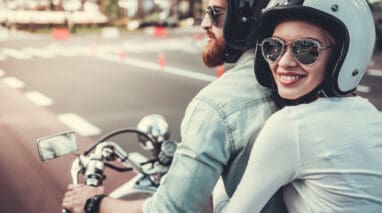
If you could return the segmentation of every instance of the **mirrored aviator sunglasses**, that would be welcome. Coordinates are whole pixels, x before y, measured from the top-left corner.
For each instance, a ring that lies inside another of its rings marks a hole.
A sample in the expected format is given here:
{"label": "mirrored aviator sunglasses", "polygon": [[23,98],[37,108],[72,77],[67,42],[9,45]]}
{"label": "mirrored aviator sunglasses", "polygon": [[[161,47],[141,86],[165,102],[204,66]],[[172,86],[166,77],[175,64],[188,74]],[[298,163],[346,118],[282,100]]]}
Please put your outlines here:
{"label": "mirrored aviator sunglasses", "polygon": [[263,57],[269,63],[273,63],[280,59],[290,45],[291,49],[292,56],[297,60],[298,63],[305,65],[310,65],[314,64],[317,60],[321,50],[333,47],[332,43],[327,46],[322,46],[318,40],[308,38],[298,39],[292,41],[287,43],[281,39],[275,37],[271,37],[263,40],[260,45]]}
{"label": "mirrored aviator sunglasses", "polygon": [[212,24],[216,26],[218,23],[220,15],[224,14],[225,12],[218,9],[213,6],[208,6],[206,9],[206,13],[209,17],[210,20]]}

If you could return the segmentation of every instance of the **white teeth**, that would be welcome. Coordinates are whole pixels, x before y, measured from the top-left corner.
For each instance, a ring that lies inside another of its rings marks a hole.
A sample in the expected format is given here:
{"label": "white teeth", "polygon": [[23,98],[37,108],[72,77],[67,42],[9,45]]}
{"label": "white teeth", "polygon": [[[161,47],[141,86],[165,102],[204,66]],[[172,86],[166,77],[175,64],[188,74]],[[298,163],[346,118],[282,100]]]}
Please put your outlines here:
{"label": "white teeth", "polygon": [[283,81],[289,81],[287,82],[296,81],[296,80],[301,78],[304,76],[293,75],[295,76],[287,75],[280,75],[280,79]]}

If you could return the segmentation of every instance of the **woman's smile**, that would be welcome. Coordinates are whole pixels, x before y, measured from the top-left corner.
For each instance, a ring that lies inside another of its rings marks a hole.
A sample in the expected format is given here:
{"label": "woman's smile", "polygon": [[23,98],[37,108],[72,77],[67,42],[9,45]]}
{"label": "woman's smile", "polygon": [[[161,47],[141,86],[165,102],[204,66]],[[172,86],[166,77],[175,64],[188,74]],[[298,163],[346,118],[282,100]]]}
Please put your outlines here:
{"label": "woman's smile", "polygon": [[306,75],[300,74],[299,74],[291,72],[286,72],[282,73],[278,73],[278,79],[280,82],[280,84],[286,87],[295,85],[296,84],[302,80],[305,76]]}

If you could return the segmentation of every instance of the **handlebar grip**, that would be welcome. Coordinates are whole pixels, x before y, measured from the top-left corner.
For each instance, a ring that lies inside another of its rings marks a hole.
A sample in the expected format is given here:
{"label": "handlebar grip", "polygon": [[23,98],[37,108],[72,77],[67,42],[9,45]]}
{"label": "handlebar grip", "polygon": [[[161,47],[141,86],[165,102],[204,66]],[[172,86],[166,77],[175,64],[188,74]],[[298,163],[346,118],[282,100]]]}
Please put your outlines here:
{"label": "handlebar grip", "polygon": [[66,209],[62,209],[62,212],[60,213],[70,213],[70,211]]}

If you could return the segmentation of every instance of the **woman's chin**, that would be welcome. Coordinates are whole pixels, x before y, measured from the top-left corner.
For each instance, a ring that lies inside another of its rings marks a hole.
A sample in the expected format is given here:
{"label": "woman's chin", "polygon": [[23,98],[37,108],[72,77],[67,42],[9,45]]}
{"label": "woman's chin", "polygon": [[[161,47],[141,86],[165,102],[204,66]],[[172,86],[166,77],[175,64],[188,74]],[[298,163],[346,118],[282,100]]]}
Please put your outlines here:
{"label": "woman's chin", "polygon": [[299,98],[300,97],[302,96],[299,95],[294,93],[284,92],[280,92],[279,90],[279,94],[281,98],[288,100],[295,100]]}

